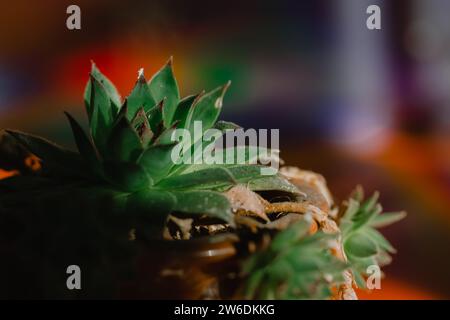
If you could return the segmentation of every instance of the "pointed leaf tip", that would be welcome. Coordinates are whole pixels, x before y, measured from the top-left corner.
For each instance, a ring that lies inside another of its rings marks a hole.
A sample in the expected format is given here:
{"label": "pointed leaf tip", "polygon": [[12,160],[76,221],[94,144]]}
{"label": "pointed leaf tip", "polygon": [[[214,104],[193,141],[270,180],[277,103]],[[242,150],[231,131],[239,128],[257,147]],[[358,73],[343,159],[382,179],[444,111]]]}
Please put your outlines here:
{"label": "pointed leaf tip", "polygon": [[218,87],[202,95],[199,95],[189,111],[186,121],[186,127],[193,131],[193,125],[195,121],[202,121],[203,129],[205,131],[212,127],[216,122],[221,110],[222,106],[223,98],[226,91],[229,86],[229,83]]}
{"label": "pointed leaf tip", "polygon": [[144,75],[144,69],[140,68],[138,72],[138,78],[132,91],[128,97],[128,107],[129,111],[127,116],[130,121],[135,115],[137,111],[140,107],[144,107],[145,111],[151,110],[154,106],[156,102],[153,98]]}
{"label": "pointed leaf tip", "polygon": [[[90,77],[91,83],[94,79],[101,84],[103,88],[107,93],[109,98],[112,102],[113,106],[113,112],[116,112],[119,108],[121,104],[121,98],[115,86],[97,67],[95,63],[91,59],[91,66]],[[90,89],[85,92],[85,94],[90,94]],[[88,96],[84,99],[89,102]]]}
{"label": "pointed leaf tip", "polygon": [[223,104],[223,98],[226,92],[230,86],[231,85],[231,81],[229,80],[226,84],[222,86],[221,94],[216,100],[214,104],[214,107],[217,109],[221,109]]}
{"label": "pointed leaf tip", "polygon": [[162,111],[164,107],[164,105],[167,99],[167,97],[165,97],[158,103],[157,108]]}
{"label": "pointed leaf tip", "polygon": [[166,98],[165,106],[163,113],[163,119],[165,127],[169,127],[172,122],[173,117],[180,99],[179,89],[172,69],[172,63],[170,58],[169,61],[157,72],[153,76],[148,83],[151,93],[155,101],[161,101],[165,96]]}
{"label": "pointed leaf tip", "polygon": [[93,71],[98,70],[98,69],[94,60],[91,59],[90,61],[91,63],[91,71]]}
{"label": "pointed leaf tip", "polygon": [[173,55],[171,55],[166,63],[167,66],[172,67],[173,65]]}
{"label": "pointed leaf tip", "polygon": [[70,124],[75,141],[79,152],[88,164],[90,169],[96,174],[101,174],[100,164],[96,148],[92,143],[80,125],[69,113],[64,111],[64,113],[68,119]]}
{"label": "pointed leaf tip", "polygon": [[141,67],[138,71],[138,81],[146,83],[145,77],[144,74],[144,68]]}

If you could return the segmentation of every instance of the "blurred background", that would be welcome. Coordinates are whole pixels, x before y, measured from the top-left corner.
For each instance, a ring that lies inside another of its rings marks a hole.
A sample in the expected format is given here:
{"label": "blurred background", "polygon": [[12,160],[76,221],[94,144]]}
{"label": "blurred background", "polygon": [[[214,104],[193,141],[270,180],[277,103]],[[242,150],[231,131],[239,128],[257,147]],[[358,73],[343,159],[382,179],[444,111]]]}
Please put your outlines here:
{"label": "blurred background", "polygon": [[[143,66],[148,79],[173,54],[175,71],[183,96],[211,89],[231,79],[232,86],[225,100],[223,118],[250,128],[280,128],[281,157],[289,164],[323,173],[338,202],[343,201],[357,184],[363,185],[368,194],[378,189],[386,211],[407,210],[407,219],[382,231],[398,250],[392,265],[385,268],[386,277],[382,282],[382,290],[359,293],[363,299],[450,299],[450,0],[381,0],[247,1],[145,1],[77,0],[1,1],[0,7],[0,128],[13,128],[49,137],[62,144],[72,146],[69,127],[62,112],[66,110],[85,121],[82,96],[92,60],[113,81],[124,97],[133,89],[138,69]],[[76,3],[81,9],[81,30],[70,31],[66,27],[66,7]],[[368,30],[366,9],[371,3],[381,6],[382,30]]]}

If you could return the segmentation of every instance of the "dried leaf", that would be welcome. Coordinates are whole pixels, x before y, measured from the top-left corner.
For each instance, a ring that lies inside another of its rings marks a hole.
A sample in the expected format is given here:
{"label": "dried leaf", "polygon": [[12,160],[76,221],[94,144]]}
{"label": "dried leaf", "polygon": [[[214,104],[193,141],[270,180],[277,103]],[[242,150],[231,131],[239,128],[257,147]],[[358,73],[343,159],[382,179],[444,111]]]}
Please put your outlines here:
{"label": "dried leaf", "polygon": [[172,215],[169,215],[168,220],[169,221],[173,222],[177,227],[180,233],[180,239],[185,240],[187,240],[191,238],[191,232],[193,220],[192,218],[178,218]]}
{"label": "dried leaf", "polygon": [[[325,201],[328,208],[327,209],[331,208],[333,204],[333,200],[331,194],[326,185],[326,181],[322,175],[315,173],[311,171],[302,170],[296,167],[282,167],[279,172],[286,177],[302,191],[308,194],[311,198],[306,199],[313,203],[321,202]],[[323,204],[320,204],[321,209],[324,210]],[[312,190],[316,191],[313,194]],[[302,186],[305,190],[302,190]]]}
{"label": "dried leaf", "polygon": [[285,215],[284,215],[277,219],[266,224],[264,227],[270,229],[283,230],[290,226],[292,224],[302,219],[304,219],[302,215],[295,213],[289,213]]}
{"label": "dried leaf", "polygon": [[266,221],[270,221],[265,212],[265,208],[258,195],[243,185],[237,185],[228,190],[225,194],[231,204],[232,210],[238,214],[248,215],[252,216],[253,215],[261,218]]}

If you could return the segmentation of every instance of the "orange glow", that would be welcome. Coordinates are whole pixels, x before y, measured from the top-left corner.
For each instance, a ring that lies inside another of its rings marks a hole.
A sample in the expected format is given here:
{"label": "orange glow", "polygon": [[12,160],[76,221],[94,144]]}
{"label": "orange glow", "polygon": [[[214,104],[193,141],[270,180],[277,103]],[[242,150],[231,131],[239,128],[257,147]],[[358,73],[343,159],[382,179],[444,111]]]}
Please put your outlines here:
{"label": "orange glow", "polygon": [[378,156],[365,157],[363,156],[359,159],[383,168],[396,180],[398,184],[413,193],[416,199],[424,202],[429,211],[444,219],[450,224],[450,217],[447,213],[450,207],[450,194],[448,190],[447,183],[442,177],[443,173],[442,166],[438,159],[442,159],[442,149],[438,147],[431,141],[397,133],[391,137],[389,145]]}
{"label": "orange glow", "polygon": [[[120,93],[125,96],[130,93],[134,86],[133,73],[137,77],[137,72],[140,68],[144,68],[147,80],[167,61],[170,55],[163,52],[158,52],[153,48],[128,42],[122,39],[118,39],[116,45],[106,46],[89,47],[64,57],[58,62],[54,73],[51,77],[53,82],[61,92],[79,102],[83,93],[91,67],[90,61],[94,61],[97,66],[114,84]],[[176,61],[176,72],[179,76],[182,63],[179,58]],[[127,48],[126,53],[121,49]]]}
{"label": "orange glow", "polygon": [[8,170],[10,171],[6,170],[0,169],[0,180],[3,179],[10,178],[8,177],[14,176],[19,174],[20,173],[16,170]]}
{"label": "orange glow", "polygon": [[357,289],[357,295],[360,300],[425,300],[440,299],[440,297],[436,295],[398,280],[388,279],[390,280],[384,279],[381,283],[381,290],[373,290],[369,291]]}
{"label": "orange glow", "polygon": [[40,159],[34,155],[28,155],[30,156],[26,157],[24,161],[25,165],[33,171],[37,171],[41,169],[41,166]]}

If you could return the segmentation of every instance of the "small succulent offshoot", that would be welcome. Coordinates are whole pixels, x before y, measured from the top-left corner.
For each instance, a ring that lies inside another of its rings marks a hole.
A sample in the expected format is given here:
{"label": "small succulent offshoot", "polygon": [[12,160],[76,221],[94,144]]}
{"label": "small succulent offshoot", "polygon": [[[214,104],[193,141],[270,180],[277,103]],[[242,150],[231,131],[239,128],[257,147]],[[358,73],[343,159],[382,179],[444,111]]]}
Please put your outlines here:
{"label": "small succulent offshoot", "polygon": [[[357,193],[344,204],[346,211],[342,216],[334,214],[336,209],[322,176],[296,169],[282,168],[281,172],[261,176],[261,164],[251,164],[249,147],[236,146],[236,151],[246,150],[246,164],[175,164],[170,155],[178,143],[171,140],[173,130],[180,128],[192,131],[194,121],[201,121],[204,132],[212,127],[221,130],[239,127],[235,124],[218,120],[229,83],[212,90],[181,98],[170,60],[148,82],[142,69],[131,93],[123,100],[112,83],[93,63],[84,97],[89,127],[88,134],[74,118],[66,112],[78,151],[71,151],[40,137],[13,130],[5,131],[31,154],[39,158],[42,168],[30,174],[16,175],[0,181],[0,237],[17,240],[19,251],[42,261],[43,270],[51,269],[50,260],[61,259],[65,263],[71,260],[71,252],[61,253],[62,243],[87,253],[87,260],[95,259],[115,277],[109,258],[117,265],[128,263],[120,248],[129,248],[130,239],[186,239],[219,233],[233,233],[250,248],[238,276],[242,283],[236,295],[247,298],[294,298],[299,299],[354,298],[354,278],[359,286],[364,286],[365,268],[371,264],[384,264],[394,249],[375,228],[402,218],[404,214],[383,214],[375,196],[364,202],[361,193]],[[107,287],[99,295],[112,289],[102,268],[100,273],[91,276],[97,283],[92,288]],[[248,240],[253,233],[267,240],[262,246]],[[12,221],[18,233],[12,232],[9,227]],[[54,275],[48,271],[49,283]],[[192,141],[191,151],[198,141]]]}

